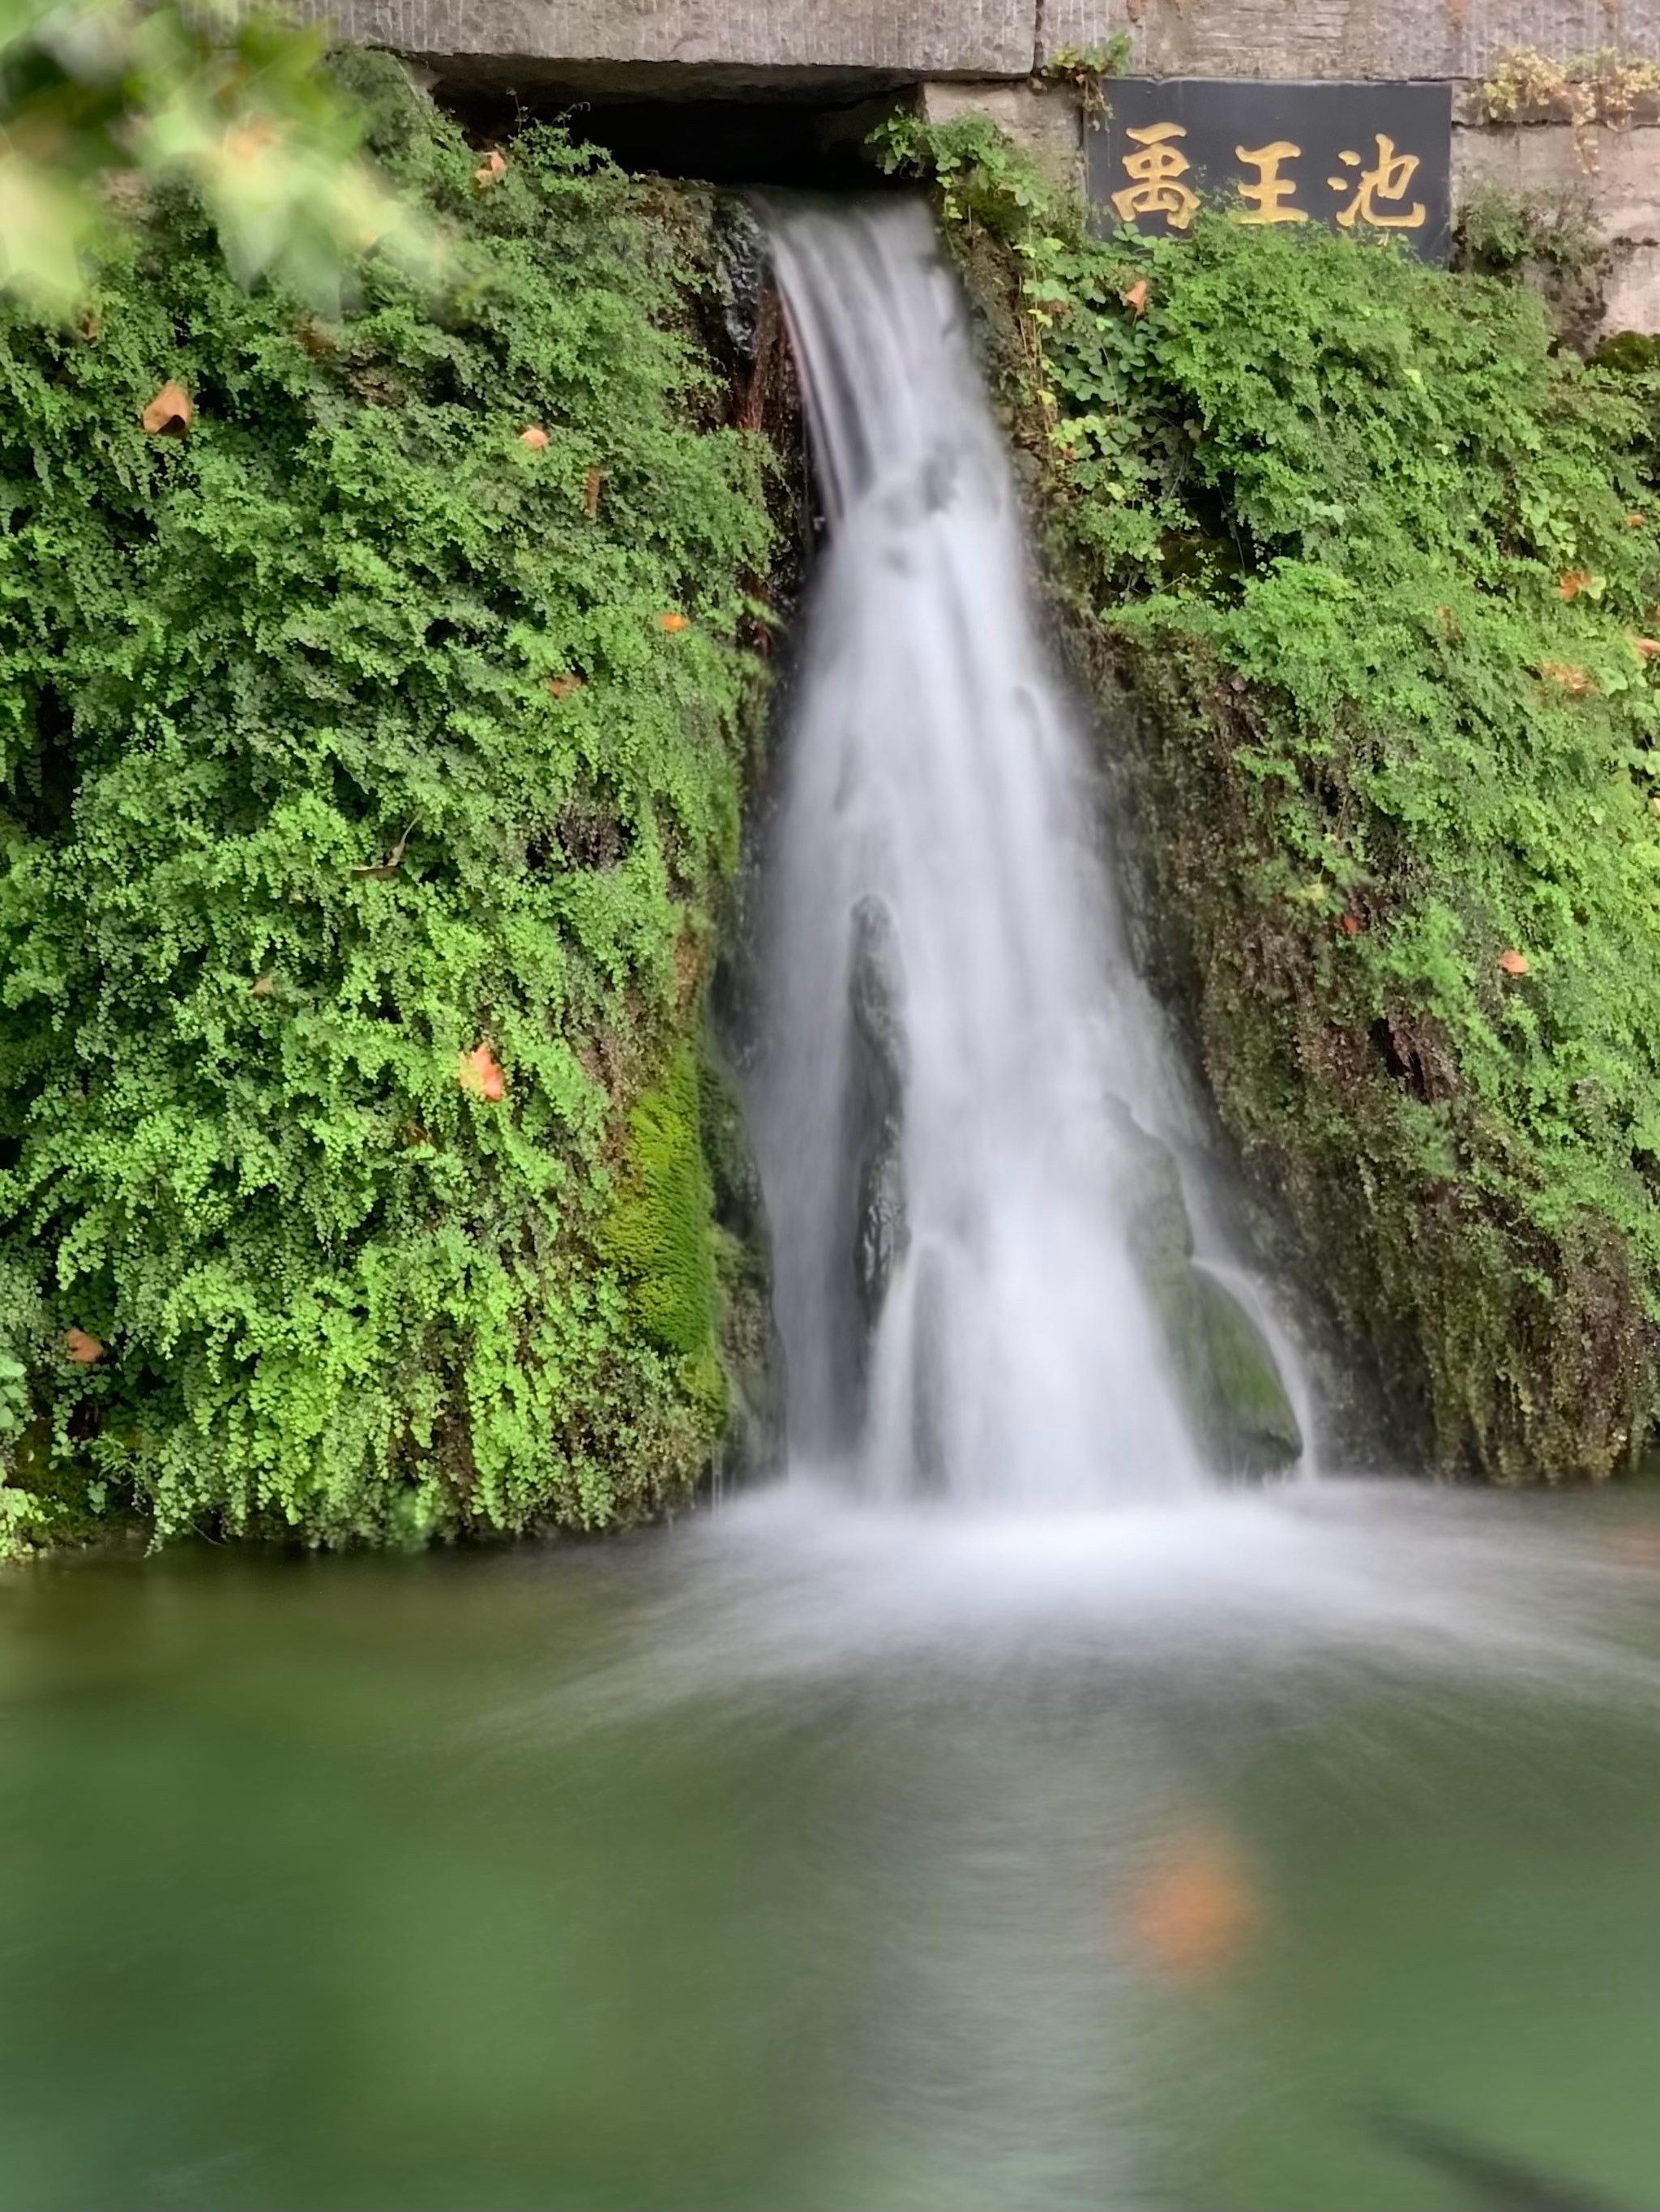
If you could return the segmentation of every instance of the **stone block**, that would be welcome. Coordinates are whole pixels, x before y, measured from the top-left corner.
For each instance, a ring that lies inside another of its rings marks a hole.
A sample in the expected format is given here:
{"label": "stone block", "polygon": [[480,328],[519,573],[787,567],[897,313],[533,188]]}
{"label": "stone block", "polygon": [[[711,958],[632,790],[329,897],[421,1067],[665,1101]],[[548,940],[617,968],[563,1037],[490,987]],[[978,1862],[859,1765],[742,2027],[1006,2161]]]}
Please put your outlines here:
{"label": "stone block", "polygon": [[1119,33],[1129,33],[1135,73],[1270,78],[1480,78],[1510,49],[1530,46],[1557,59],[1610,46],[1638,57],[1660,56],[1660,0],[1046,0],[1042,37],[1046,52],[1102,46]]}
{"label": "stone block", "polygon": [[1583,151],[1566,123],[1521,126],[1455,127],[1453,149],[1455,202],[1462,202],[1484,188],[1500,191],[1525,202],[1540,203],[1566,193],[1584,197],[1597,229],[1618,248],[1606,295],[1604,330],[1660,333],[1660,125],[1639,125],[1622,131],[1594,131]]}
{"label": "stone block", "polygon": [[1660,336],[1660,243],[1651,242],[1635,246],[1621,262],[1606,291],[1603,330],[1606,336],[1629,331],[1649,336]]}
{"label": "stone block", "polygon": [[929,124],[945,124],[968,112],[985,112],[1017,145],[1021,146],[1054,181],[1069,191],[1081,192],[1084,182],[1081,117],[1078,100],[1069,87],[1022,82],[933,82],[923,85],[921,98],[921,112]]}

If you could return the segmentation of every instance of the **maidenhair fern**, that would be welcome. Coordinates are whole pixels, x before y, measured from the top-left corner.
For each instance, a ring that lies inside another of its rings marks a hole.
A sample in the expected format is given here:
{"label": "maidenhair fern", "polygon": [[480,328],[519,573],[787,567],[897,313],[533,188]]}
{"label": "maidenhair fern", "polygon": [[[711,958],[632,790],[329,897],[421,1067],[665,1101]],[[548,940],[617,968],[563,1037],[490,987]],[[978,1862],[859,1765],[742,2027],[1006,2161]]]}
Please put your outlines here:
{"label": "maidenhair fern", "polygon": [[[595,1247],[632,1101],[678,1059],[708,893],[735,849],[743,717],[754,678],[739,631],[769,543],[757,441],[720,425],[723,399],[687,326],[684,231],[656,225],[632,183],[554,130],[532,130],[487,164],[385,64],[355,59],[348,73],[376,105],[374,147],[452,239],[449,289],[431,300],[371,258],[337,319],[230,277],[199,210],[169,193],[127,226],[79,316],[62,329],[9,312],[0,335],[0,1353],[27,1370],[29,1464],[76,1470],[164,1534],[214,1525],[335,1540],[626,1517],[699,1470],[717,1417],[682,1355],[708,1332],[684,1282],[620,1273]],[[189,397],[190,420],[145,429],[146,407],[170,383]],[[7,1431],[19,1427],[16,1377],[4,1369]]]}

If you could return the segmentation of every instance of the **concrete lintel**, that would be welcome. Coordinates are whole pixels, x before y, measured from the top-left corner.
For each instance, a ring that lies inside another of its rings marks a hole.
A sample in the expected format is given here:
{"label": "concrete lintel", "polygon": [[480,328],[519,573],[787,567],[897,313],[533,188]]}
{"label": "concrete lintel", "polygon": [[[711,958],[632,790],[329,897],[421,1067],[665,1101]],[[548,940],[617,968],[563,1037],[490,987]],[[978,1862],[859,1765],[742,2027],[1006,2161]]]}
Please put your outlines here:
{"label": "concrete lintel", "polygon": [[916,78],[900,71],[836,67],[759,68],[745,64],[579,60],[533,54],[397,51],[423,71],[423,82],[444,97],[515,94],[546,106],[642,102],[694,103],[752,100],[824,108],[845,106],[915,88]]}
{"label": "concrete lintel", "polygon": [[826,70],[916,79],[928,75],[1013,78],[1032,71],[1036,52],[1038,0],[300,0],[306,13],[327,17],[343,40],[425,57],[547,60],[566,64],[649,64],[756,72]]}

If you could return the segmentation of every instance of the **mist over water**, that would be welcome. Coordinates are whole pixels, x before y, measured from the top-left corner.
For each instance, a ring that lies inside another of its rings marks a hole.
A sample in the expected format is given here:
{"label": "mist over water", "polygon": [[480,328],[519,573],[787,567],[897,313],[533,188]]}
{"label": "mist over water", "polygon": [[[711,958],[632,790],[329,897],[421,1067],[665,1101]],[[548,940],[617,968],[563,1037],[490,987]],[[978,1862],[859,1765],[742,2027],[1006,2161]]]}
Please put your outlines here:
{"label": "mist over water", "polygon": [[[829,527],[787,742],[786,787],[769,864],[764,1065],[757,1116],[797,1461],[853,1463],[867,1492],[1062,1504],[1182,1490],[1201,1481],[1130,1253],[1120,1204],[1127,1140],[1160,1126],[1161,1073],[1116,931],[1084,746],[1033,623],[1013,484],[968,344],[964,304],[920,203],[776,212],[770,220],[775,267],[800,368]],[[885,1111],[896,1159],[880,1164],[897,1192],[884,1279],[860,1304],[860,1146]],[[886,1059],[889,1097],[870,1103],[860,1020]]]}

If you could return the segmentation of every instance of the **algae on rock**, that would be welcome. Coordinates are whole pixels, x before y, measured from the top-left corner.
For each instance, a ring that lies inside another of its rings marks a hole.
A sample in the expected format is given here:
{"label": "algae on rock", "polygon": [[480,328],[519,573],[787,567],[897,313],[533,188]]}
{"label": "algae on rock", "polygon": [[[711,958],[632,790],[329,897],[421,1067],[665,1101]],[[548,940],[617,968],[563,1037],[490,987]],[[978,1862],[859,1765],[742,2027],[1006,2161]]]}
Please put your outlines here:
{"label": "algae on rock", "polygon": [[1193,1231],[1177,1160],[1168,1146],[1146,1131],[1121,1106],[1114,1117],[1127,1173],[1120,1200],[1126,1218],[1128,1246],[1163,1337],[1171,1375],[1195,1443],[1217,1475],[1256,1478],[1286,1472],[1302,1458],[1305,1442],[1272,1346],[1239,1297],[1195,1255]]}

